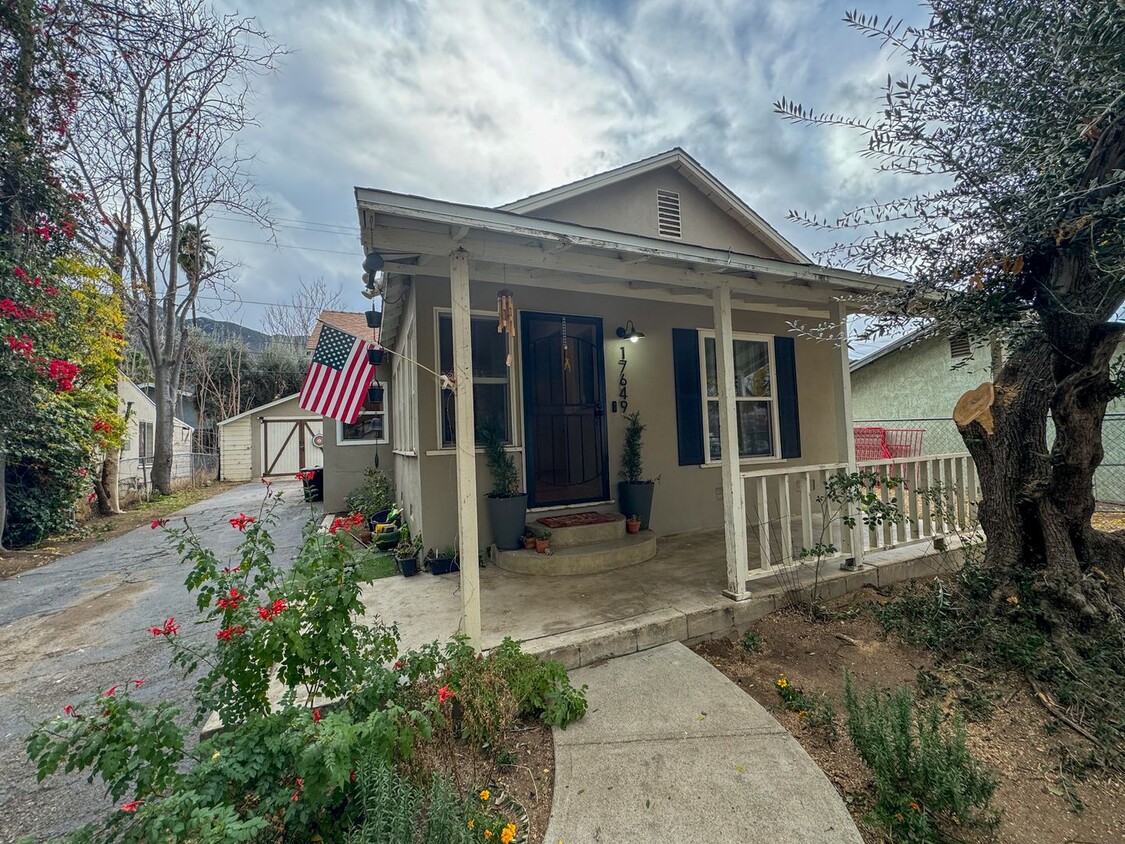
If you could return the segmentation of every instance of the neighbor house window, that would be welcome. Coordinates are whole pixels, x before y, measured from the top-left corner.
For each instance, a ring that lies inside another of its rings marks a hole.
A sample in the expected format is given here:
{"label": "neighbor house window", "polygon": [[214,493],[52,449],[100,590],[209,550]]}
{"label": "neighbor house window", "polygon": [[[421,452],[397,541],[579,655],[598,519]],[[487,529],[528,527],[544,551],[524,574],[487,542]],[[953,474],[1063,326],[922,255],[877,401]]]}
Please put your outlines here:
{"label": "neighbor house window", "polygon": [[[776,406],[772,355],[772,338],[753,335],[735,334],[733,339],[734,351],[734,382],[737,422],[737,439],[740,458],[755,458],[772,457],[778,453],[777,441]],[[702,392],[704,404],[706,451],[709,463],[721,460],[720,417],[715,335],[701,332],[702,354]]]}
{"label": "neighbor house window", "polygon": [[[384,402],[372,402],[366,399],[357,421],[353,425],[338,421],[338,434],[337,439],[339,444],[365,443],[369,444],[386,442]],[[384,391],[384,401],[386,400],[386,391]]]}
{"label": "neighbor house window", "polygon": [[[506,362],[508,352],[506,335],[497,332],[497,321],[494,315],[471,318],[473,401],[475,420],[478,429],[489,421],[498,427],[505,442],[511,442],[511,395],[510,370]],[[455,444],[455,418],[456,396],[451,390],[439,389],[439,423],[442,448]],[[452,319],[450,313],[438,313],[438,356],[440,373],[453,372]]]}
{"label": "neighbor house window", "polygon": [[151,459],[154,455],[154,423],[150,422],[140,422],[138,426],[139,435],[138,444],[138,457],[142,459]]}

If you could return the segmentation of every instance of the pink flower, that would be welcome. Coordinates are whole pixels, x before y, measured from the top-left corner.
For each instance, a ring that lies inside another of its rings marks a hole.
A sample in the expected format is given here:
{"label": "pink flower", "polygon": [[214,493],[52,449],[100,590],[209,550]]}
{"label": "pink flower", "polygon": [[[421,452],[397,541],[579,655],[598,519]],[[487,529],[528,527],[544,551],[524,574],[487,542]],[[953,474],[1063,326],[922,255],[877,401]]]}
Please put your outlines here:
{"label": "pink flower", "polygon": [[64,714],[70,717],[74,717],[75,709],[72,705],[68,704],[68,705],[64,706]]}
{"label": "pink flower", "polygon": [[93,503],[97,500],[97,496],[96,492],[92,492],[88,494],[87,499],[89,503]]}

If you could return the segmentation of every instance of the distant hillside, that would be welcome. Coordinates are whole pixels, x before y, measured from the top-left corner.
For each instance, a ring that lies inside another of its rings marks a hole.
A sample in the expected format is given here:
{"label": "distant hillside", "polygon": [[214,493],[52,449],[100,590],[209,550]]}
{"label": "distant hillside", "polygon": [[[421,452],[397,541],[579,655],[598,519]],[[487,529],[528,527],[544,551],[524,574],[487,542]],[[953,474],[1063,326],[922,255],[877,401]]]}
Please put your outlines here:
{"label": "distant hillside", "polygon": [[193,321],[189,320],[190,324],[209,336],[218,339],[240,339],[245,342],[252,352],[259,352],[275,340],[289,341],[285,337],[270,335],[233,322],[216,320],[205,317],[199,317]]}

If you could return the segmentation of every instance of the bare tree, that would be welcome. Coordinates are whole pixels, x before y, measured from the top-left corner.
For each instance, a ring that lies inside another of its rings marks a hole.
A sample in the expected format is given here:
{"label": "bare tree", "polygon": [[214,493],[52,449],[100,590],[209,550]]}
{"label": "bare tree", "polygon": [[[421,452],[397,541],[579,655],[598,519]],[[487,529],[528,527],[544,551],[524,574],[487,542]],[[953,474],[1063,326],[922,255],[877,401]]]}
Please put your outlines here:
{"label": "bare tree", "polygon": [[124,295],[136,338],[151,363],[156,411],[152,483],[159,492],[170,492],[175,398],[181,379],[189,317],[201,290],[223,289],[233,266],[203,250],[201,227],[215,211],[235,212],[268,226],[265,202],[256,195],[246,170],[251,158],[236,145],[236,135],[254,122],[247,108],[251,77],[271,71],[282,51],[252,18],[215,13],[204,0],[91,0],[75,6],[75,34],[84,41],[83,93],[67,130],[70,159],[103,221],[101,245],[108,255],[117,228],[110,221],[120,220],[125,233]]}
{"label": "bare tree", "polygon": [[265,322],[266,330],[279,341],[290,343],[298,349],[303,349],[316,324],[320,311],[340,308],[343,296],[342,286],[337,284],[335,288],[330,288],[322,276],[312,281],[300,280],[298,288],[286,302],[270,306],[266,313]]}

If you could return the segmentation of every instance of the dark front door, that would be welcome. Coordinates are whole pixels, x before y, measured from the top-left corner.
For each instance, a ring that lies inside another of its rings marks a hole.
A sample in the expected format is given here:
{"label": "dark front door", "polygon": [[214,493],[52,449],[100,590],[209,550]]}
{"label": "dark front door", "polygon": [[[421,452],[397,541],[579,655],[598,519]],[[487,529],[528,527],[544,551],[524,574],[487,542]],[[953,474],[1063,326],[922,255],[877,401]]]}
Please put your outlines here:
{"label": "dark front door", "polygon": [[529,503],[531,507],[555,506],[591,501],[603,501],[609,498],[602,323],[599,318],[524,312],[522,316],[522,338],[525,434]]}

